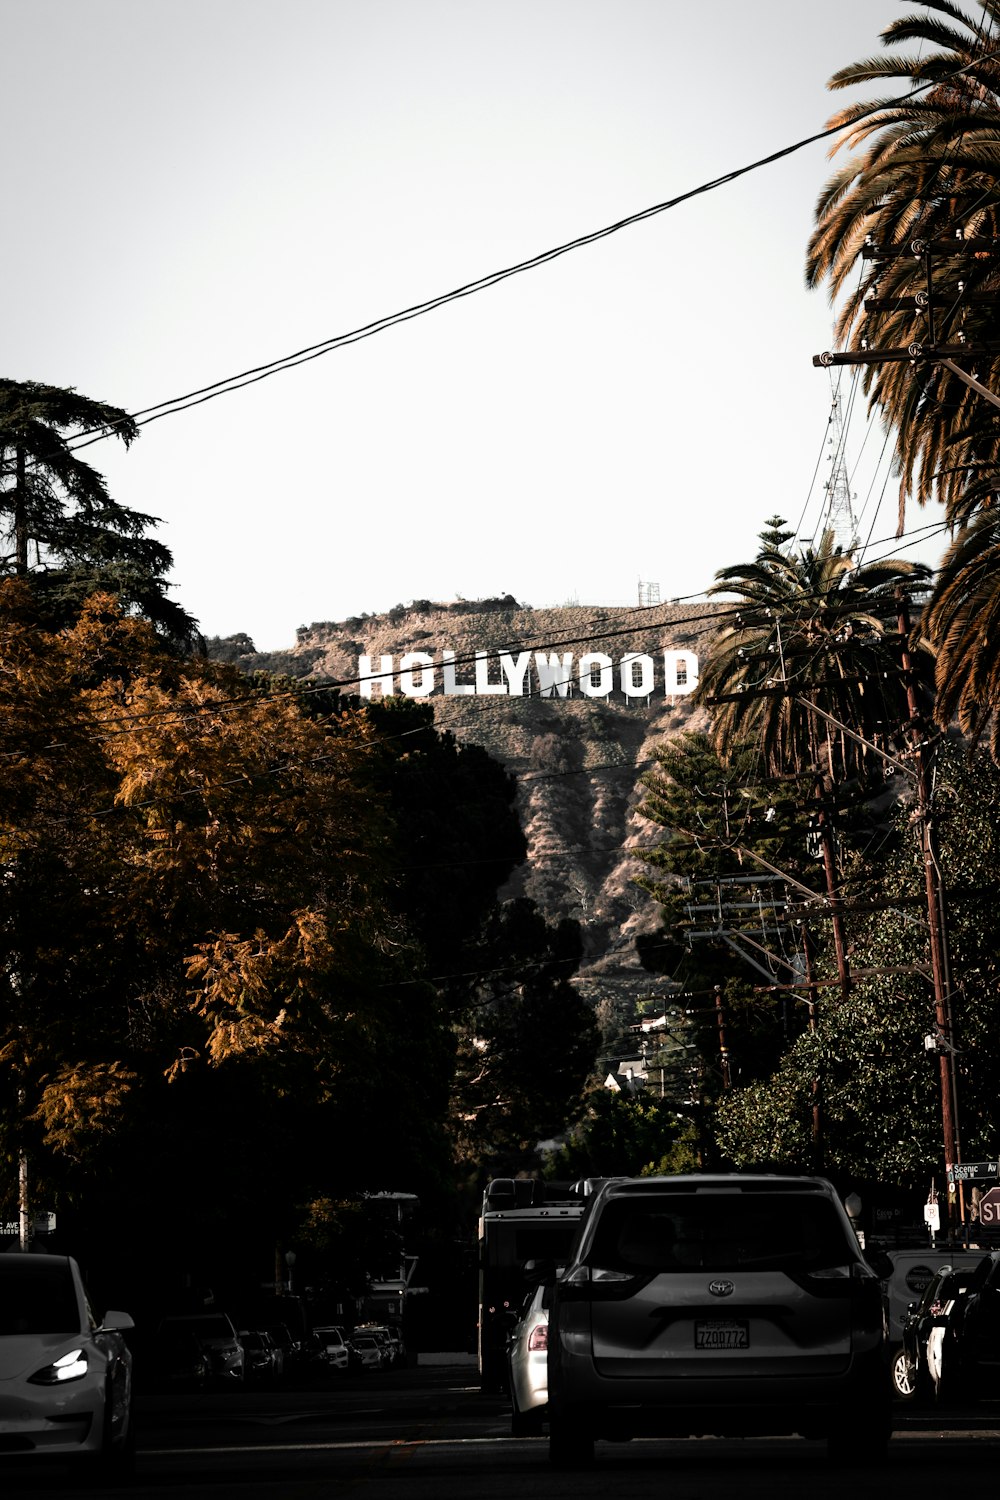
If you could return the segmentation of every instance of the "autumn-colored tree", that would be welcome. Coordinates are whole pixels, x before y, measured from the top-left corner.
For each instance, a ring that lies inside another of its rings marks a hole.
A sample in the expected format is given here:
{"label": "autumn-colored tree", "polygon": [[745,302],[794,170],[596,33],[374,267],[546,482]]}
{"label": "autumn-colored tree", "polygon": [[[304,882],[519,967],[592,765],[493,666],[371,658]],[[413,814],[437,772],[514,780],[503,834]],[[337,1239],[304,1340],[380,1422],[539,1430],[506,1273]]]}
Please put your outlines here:
{"label": "autumn-colored tree", "polygon": [[7,1073],[0,1141],[10,1164],[19,1148],[30,1147],[36,1187],[115,1221],[123,1190],[149,1230],[184,1224],[190,1243],[227,1220],[236,1235],[254,1220],[265,1239],[308,1191],[394,1185],[400,1173],[441,1170],[451,1041],[433,990],[420,984],[415,952],[386,898],[390,822],[370,780],[372,728],[363,713],[343,711],[334,722],[304,715],[294,693],[257,685],[224,666],[176,659],[145,622],[125,616],[112,597],[94,596],[71,628],[56,636],[37,628],[27,584],[14,580],[0,588],[0,730],[7,769],[0,801],[5,957],[0,1063]]}

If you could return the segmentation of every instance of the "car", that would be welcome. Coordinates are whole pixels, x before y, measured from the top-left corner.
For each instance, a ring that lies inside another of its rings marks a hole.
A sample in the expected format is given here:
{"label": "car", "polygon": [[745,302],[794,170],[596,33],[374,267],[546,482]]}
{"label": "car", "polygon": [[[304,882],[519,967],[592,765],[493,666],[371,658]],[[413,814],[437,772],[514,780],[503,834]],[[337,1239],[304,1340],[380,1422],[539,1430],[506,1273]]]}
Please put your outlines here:
{"label": "car", "polygon": [[241,1386],[244,1382],[246,1370],[245,1354],[236,1329],[230,1318],[224,1312],[205,1312],[194,1314],[176,1314],[164,1318],[159,1325],[159,1337],[168,1339],[184,1333],[192,1334],[208,1360],[209,1381],[220,1387]]}
{"label": "car", "polygon": [[915,1369],[904,1347],[903,1326],[935,1275],[944,1266],[961,1266],[968,1257],[969,1264],[976,1264],[982,1253],[968,1252],[961,1247],[934,1247],[890,1249],[886,1253],[891,1267],[883,1281],[890,1354],[891,1389],[896,1398],[904,1401],[916,1399]]}
{"label": "car", "polygon": [[508,1382],[511,1405],[511,1436],[520,1437],[540,1433],[547,1415],[548,1387],[547,1359],[548,1339],[548,1312],[551,1288],[544,1282],[527,1298],[508,1341]]}
{"label": "car", "polygon": [[245,1378],[260,1381],[274,1380],[282,1374],[284,1361],[283,1352],[274,1342],[265,1330],[239,1330],[238,1337],[244,1353]]}
{"label": "car", "polygon": [[201,1389],[208,1384],[210,1372],[209,1358],[193,1333],[185,1330],[168,1331],[156,1338],[148,1366],[153,1383],[162,1389]]}
{"label": "car", "polygon": [[340,1328],[332,1325],[314,1328],[314,1333],[325,1351],[325,1363],[334,1369],[346,1371],[349,1363],[349,1353],[347,1343]]}
{"label": "car", "polygon": [[349,1361],[353,1368],[363,1370],[380,1370],[385,1368],[385,1356],[383,1346],[370,1334],[353,1333],[348,1341]]}
{"label": "car", "polygon": [[402,1361],[402,1343],[398,1334],[392,1329],[385,1325],[371,1324],[364,1324],[357,1327],[354,1333],[374,1337],[382,1349],[384,1368],[391,1368]]}
{"label": "car", "polygon": [[596,1438],[625,1439],[641,1436],[758,1436],[791,1434],[824,1439],[833,1460],[875,1461],[884,1456],[891,1433],[891,1402],[881,1287],[831,1183],[819,1177],[709,1173],[607,1180],[592,1198],[563,1275],[551,1283],[548,1341],[549,1461],[563,1469],[591,1463]]}
{"label": "car", "polygon": [[92,1314],[78,1264],[71,1256],[8,1251],[0,1256],[0,1456],[68,1460],[102,1471],[125,1473],[132,1465],[134,1449],[132,1356],[124,1335],[134,1327],[132,1318],[122,1311],[107,1311],[99,1324]]}
{"label": "car", "polygon": [[964,1294],[955,1306],[943,1339],[939,1400],[994,1398],[1000,1393],[1000,1251],[993,1250],[982,1257],[968,1278]]}
{"label": "car", "polygon": [[892,1359],[892,1380],[895,1394],[899,1399],[926,1402],[944,1395],[942,1376],[943,1353],[950,1323],[965,1294],[978,1262],[972,1258],[958,1268],[946,1263],[935,1272],[918,1302],[911,1303],[902,1325],[902,1345]]}

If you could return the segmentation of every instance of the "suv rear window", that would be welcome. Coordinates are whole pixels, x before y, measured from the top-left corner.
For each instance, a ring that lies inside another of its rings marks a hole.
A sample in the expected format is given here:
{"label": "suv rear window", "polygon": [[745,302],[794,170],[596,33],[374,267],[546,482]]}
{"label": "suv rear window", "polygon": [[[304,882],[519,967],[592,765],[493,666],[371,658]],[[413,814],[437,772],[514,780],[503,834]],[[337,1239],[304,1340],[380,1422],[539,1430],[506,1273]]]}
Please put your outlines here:
{"label": "suv rear window", "polygon": [[738,1193],[713,1195],[671,1194],[660,1199],[647,1195],[635,1199],[613,1198],[605,1204],[587,1260],[593,1266],[635,1272],[733,1271],[741,1268],[807,1272],[844,1265],[853,1258],[843,1226],[831,1203],[825,1198],[756,1193],[744,1196]]}

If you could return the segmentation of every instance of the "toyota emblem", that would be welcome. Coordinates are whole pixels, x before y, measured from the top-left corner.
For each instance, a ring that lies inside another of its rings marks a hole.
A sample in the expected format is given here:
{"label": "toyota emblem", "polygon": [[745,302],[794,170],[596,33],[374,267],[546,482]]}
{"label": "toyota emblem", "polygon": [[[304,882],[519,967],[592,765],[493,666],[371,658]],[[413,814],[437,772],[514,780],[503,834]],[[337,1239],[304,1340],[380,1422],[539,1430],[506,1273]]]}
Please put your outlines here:
{"label": "toyota emblem", "polygon": [[709,1283],[708,1290],[711,1295],[722,1298],[730,1295],[735,1291],[734,1283],[728,1280],[718,1279]]}

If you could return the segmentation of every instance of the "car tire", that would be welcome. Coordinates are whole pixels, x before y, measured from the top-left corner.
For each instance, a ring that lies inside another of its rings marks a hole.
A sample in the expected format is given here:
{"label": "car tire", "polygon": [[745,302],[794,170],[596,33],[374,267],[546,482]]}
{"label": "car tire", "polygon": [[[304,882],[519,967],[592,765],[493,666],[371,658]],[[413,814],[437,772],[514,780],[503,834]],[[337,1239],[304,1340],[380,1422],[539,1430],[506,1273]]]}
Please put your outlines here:
{"label": "car tire", "polygon": [[896,1399],[903,1401],[914,1401],[918,1394],[918,1382],[917,1369],[905,1348],[900,1347],[893,1356],[891,1364],[891,1381],[893,1394]]}
{"label": "car tire", "polygon": [[590,1468],[594,1460],[594,1437],[581,1418],[573,1412],[549,1412],[549,1460],[552,1467],[563,1470]]}
{"label": "car tire", "polygon": [[76,1460],[79,1466],[78,1475],[87,1485],[98,1484],[111,1487],[127,1483],[134,1477],[136,1454],[134,1410],[130,1405],[125,1432],[113,1440],[111,1413],[112,1409],[112,1393],[109,1384],[106,1394],[101,1447],[99,1451]]}
{"label": "car tire", "polygon": [[544,1408],[539,1407],[523,1413],[517,1406],[516,1400],[512,1393],[511,1436],[515,1438],[520,1438],[540,1435],[542,1430],[544,1415]]}

